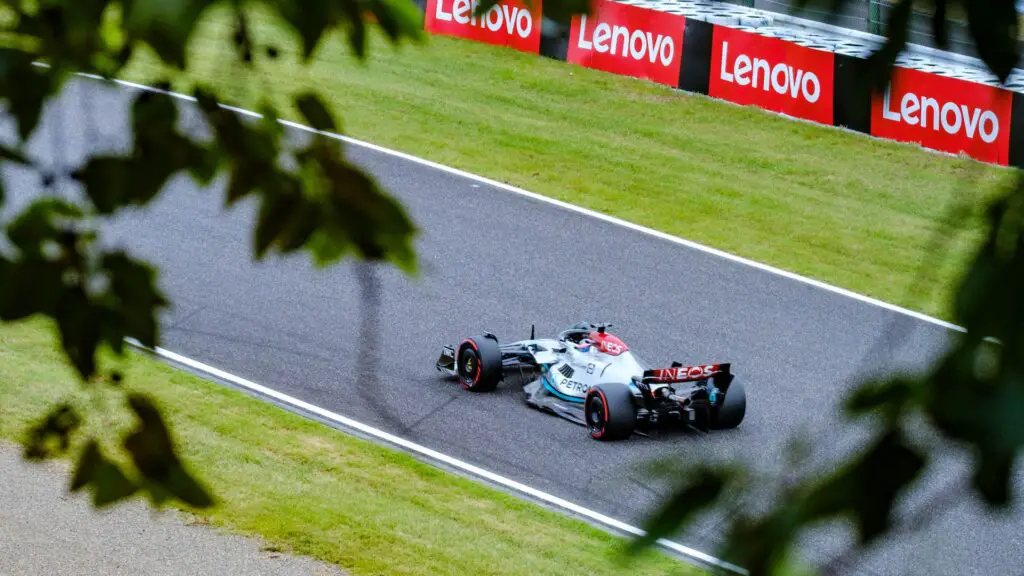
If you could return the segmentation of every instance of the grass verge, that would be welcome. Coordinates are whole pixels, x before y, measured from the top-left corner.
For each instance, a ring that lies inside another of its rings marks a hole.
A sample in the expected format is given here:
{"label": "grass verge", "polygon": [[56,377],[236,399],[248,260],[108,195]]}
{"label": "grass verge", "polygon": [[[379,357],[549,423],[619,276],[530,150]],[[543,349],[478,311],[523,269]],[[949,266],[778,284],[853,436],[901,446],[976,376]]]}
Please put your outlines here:
{"label": "grass verge", "polygon": [[[195,80],[215,85],[237,104],[254,108],[263,97],[287,108],[289,119],[300,120],[287,97],[311,86],[320,90],[340,114],[347,134],[519,186],[914,309],[948,319],[950,294],[968,254],[978,241],[980,201],[1011,176],[1013,171],[931,153],[910,145],[876,140],[638,81],[506,49],[444,37],[431,37],[424,46],[389,47],[379,34],[372,35],[369,60],[360,64],[337,35],[322,43],[309,66],[299,65],[297,37],[263,12],[253,11],[251,31],[261,46],[274,45],[282,51],[275,61],[258,50],[255,73],[236,64],[226,12],[209,11],[199,24],[189,50],[195,69],[173,85],[186,93]],[[928,295],[908,294],[942,219],[953,201],[965,201],[976,207],[969,218],[957,220],[963,232],[952,238],[949,257],[927,278]],[[151,83],[165,76],[150,52],[139,52],[124,75],[126,79]]]}
{"label": "grass verge", "polygon": [[[696,575],[704,572],[651,550],[632,565],[619,565],[616,556],[625,540],[503,492],[424,464],[405,454],[351,436],[146,357],[134,355],[116,365],[124,370],[126,387],[152,394],[171,424],[173,437],[190,467],[221,499],[217,508],[197,513],[211,524],[264,538],[271,546],[335,563],[355,574],[665,574]],[[69,401],[89,417],[86,430],[103,435],[109,447],[132,422],[127,407],[111,403],[116,397],[111,391],[90,393],[80,386],[60,353],[49,324],[36,321],[0,325],[0,439],[16,440],[31,422],[59,401]],[[105,369],[115,366],[108,357]]]}

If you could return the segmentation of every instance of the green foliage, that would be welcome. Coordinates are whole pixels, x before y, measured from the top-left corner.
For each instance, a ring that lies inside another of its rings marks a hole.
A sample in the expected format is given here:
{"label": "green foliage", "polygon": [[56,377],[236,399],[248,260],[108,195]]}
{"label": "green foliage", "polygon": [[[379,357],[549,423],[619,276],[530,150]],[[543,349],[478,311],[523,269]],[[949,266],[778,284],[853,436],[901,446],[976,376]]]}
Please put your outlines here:
{"label": "green foliage", "polygon": [[[887,78],[895,59],[906,45],[911,15],[915,12],[931,14],[931,33],[940,47],[948,47],[950,14],[965,14],[967,26],[980,58],[1000,82],[1005,82],[1019,59],[1018,39],[1019,35],[1019,23],[1015,0],[896,0],[892,3],[892,12],[885,28],[885,45],[873,55],[868,68],[871,80],[878,86]],[[799,11],[813,7],[836,16],[853,0],[795,0],[794,5]]]}
{"label": "green foliage", "polygon": [[[294,150],[285,143],[277,110],[267,104],[258,122],[248,122],[223,107],[215,90],[201,86],[196,92],[199,111],[214,133],[213,141],[203,141],[178,128],[179,104],[172,96],[153,92],[137,93],[131,105],[131,148],[123,153],[92,154],[66,174],[83,186],[84,202],[40,195],[5,225],[10,250],[0,255],[0,319],[10,322],[40,315],[55,319],[62,350],[85,386],[108,386],[119,391],[119,378],[105,384],[97,358],[105,348],[121,355],[126,337],[150,347],[160,345],[160,311],[171,304],[158,288],[157,269],[122,252],[100,249],[99,218],[151,203],[178,174],[188,174],[198,185],[207,185],[223,172],[229,176],[225,207],[253,194],[259,199],[259,216],[252,238],[254,257],[308,250],[315,264],[327,265],[348,257],[388,262],[411,274],[418,270],[412,243],[418,231],[401,205],[347,159],[339,139],[319,133]],[[139,46],[150,47],[171,70],[188,71],[187,46],[198,19],[216,3],[200,0],[42,0],[31,3],[6,3],[4,16],[6,44],[0,48],[0,99],[17,124],[18,144],[0,146],[0,160],[40,171],[45,187],[59,178],[25,156],[22,148],[36,132],[45,104],[62,90],[72,71],[115,77]],[[155,506],[173,499],[195,507],[210,507],[216,500],[203,484],[185,471],[159,409],[144,396],[132,395],[125,399],[140,423],[119,445],[107,446],[101,438],[88,438],[77,457],[72,490],[92,489],[94,503],[101,507],[144,492]],[[414,4],[405,0],[318,0],[314,2],[275,0],[263,3],[285,18],[302,38],[304,57],[309,60],[325,34],[346,33],[357,56],[365,56],[367,27],[377,23],[394,42],[423,39],[422,19]],[[90,415],[59,404],[27,433],[25,444],[26,457],[42,460],[62,453]],[[255,67],[254,50],[276,55],[277,47],[259,45],[251,35],[244,12],[248,2],[226,2],[236,14],[236,27],[229,31],[237,48],[238,65]],[[294,104],[313,127],[330,133],[340,129],[341,123],[319,94],[309,91],[295,97]],[[6,198],[0,186],[0,206]]]}
{"label": "green foliage", "polygon": [[[250,121],[222,107],[216,90],[200,85],[195,92],[197,108],[215,136],[207,143],[177,129],[178,105],[170,96],[145,92],[135,96],[131,111],[132,148],[126,153],[91,156],[69,173],[86,191],[83,203],[41,196],[4,225],[10,250],[0,253],[0,320],[13,321],[40,315],[56,320],[61,348],[85,386],[120,390],[119,377],[103,378],[96,358],[105,347],[120,354],[128,336],[150,347],[160,344],[160,311],[171,304],[158,288],[157,270],[125,253],[99,249],[98,217],[151,203],[175,176],[185,172],[201,185],[227,173],[224,207],[253,196],[259,205],[251,243],[255,259],[306,250],[315,264],[326,266],[347,257],[388,262],[413,275],[418,269],[412,242],[418,230],[401,205],[347,159],[341,141],[325,133],[341,130],[341,117],[314,91],[294,96],[293,105],[315,130],[302,145],[286,144],[275,107],[264,103],[261,118]],[[847,397],[845,416],[877,423],[863,449],[833,471],[800,474],[785,485],[779,504],[758,515],[746,510],[727,516],[725,557],[756,575],[782,573],[790,567],[794,545],[803,530],[827,520],[850,519],[856,528],[858,548],[872,544],[893,530],[893,505],[933,463],[933,450],[911,442],[905,428],[917,416],[946,439],[968,447],[977,458],[969,486],[992,507],[1006,507],[1012,498],[1010,474],[1024,441],[1024,367],[1021,354],[1024,307],[1017,295],[1024,293],[1024,180],[990,206],[990,233],[965,275],[956,299],[956,316],[969,332],[925,374],[867,381]],[[171,68],[188,71],[187,45],[200,16],[215,3],[196,0],[41,0],[6,4],[6,45],[0,48],[0,100],[17,124],[18,143],[0,146],[0,161],[45,171],[22,151],[35,132],[45,105],[75,70],[115,77],[138,47],[149,47]],[[136,416],[136,426],[118,443],[106,446],[101,438],[87,438],[77,458],[69,489],[92,491],[94,505],[105,506],[142,493],[156,506],[173,499],[194,507],[211,507],[217,500],[179,457],[169,424],[149,397],[125,393],[126,407]],[[263,0],[300,37],[303,60],[311,60],[326,34],[343,33],[356,56],[366,56],[368,26],[378,25],[394,43],[422,40],[422,17],[410,0]],[[724,502],[738,502],[757,476],[738,466],[703,466],[687,477],[648,522],[648,534],[629,549],[635,553]],[[1017,61],[1017,20],[1012,0],[935,0],[933,30],[944,42],[946,14],[955,9],[964,12],[983,61],[1003,81]],[[89,415],[58,403],[25,433],[25,457],[39,461],[65,452]],[[890,16],[886,44],[863,67],[866,88],[881,88],[906,41],[912,0],[899,0]],[[243,12],[248,3],[232,0],[236,23],[227,30],[237,48],[235,65],[257,67],[256,51],[274,56],[278,48],[258,44]],[[545,13],[561,21],[591,8],[586,0],[546,0]],[[829,0],[829,9],[840,9],[847,0]],[[483,12],[495,3],[485,0],[478,8]]]}
{"label": "green foliage", "polygon": [[[868,547],[907,523],[894,524],[893,511],[896,503],[928,469],[940,447],[916,445],[904,431],[909,425],[921,423],[944,439],[975,455],[967,492],[954,482],[951,493],[958,499],[975,494],[993,510],[1011,506],[1013,469],[1024,445],[1024,301],[1019,296],[1024,293],[1024,174],[1018,174],[1017,183],[989,205],[989,233],[965,271],[954,301],[956,321],[967,329],[948,352],[921,375],[896,375],[864,381],[845,398],[844,417],[874,424],[864,448],[833,471],[812,470],[790,479],[778,495],[777,504],[759,515],[743,511],[731,514],[722,529],[727,537],[719,556],[748,570],[751,576],[789,573],[793,549],[803,532],[828,521],[851,520],[857,535],[854,545],[831,564]],[[733,467],[708,467],[680,484],[648,521],[648,536],[637,541],[639,549],[689,524],[700,510],[714,510],[743,499],[746,489],[733,481],[740,472],[752,479],[758,475]],[[947,10],[953,6],[964,10],[981,58],[999,79],[1004,82],[1018,60],[1017,21],[1013,0],[988,0],[964,3],[940,0],[934,3],[933,32],[945,42]],[[883,89],[895,59],[906,45],[912,8],[911,0],[899,0],[893,8],[886,28],[886,42],[862,67],[861,89]],[[921,504],[925,522],[945,509],[942,492]],[[846,0],[828,1],[828,9],[840,9]],[[762,478],[759,485],[771,485],[774,479]]]}

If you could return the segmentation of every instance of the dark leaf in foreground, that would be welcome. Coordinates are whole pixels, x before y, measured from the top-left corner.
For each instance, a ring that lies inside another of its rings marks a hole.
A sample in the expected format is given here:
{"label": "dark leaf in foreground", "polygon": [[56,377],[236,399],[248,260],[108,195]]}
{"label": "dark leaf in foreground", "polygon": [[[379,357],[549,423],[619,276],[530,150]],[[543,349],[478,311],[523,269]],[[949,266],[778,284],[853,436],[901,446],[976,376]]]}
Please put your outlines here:
{"label": "dark leaf in foreground", "polygon": [[935,0],[935,3],[931,21],[932,33],[938,48],[943,49],[948,49],[948,43],[947,5],[947,0]]}
{"label": "dark leaf in foreground", "polygon": [[101,214],[110,214],[123,207],[131,205],[145,205],[155,197],[174,174],[187,169],[201,184],[210,181],[216,172],[217,159],[213,151],[206,150],[178,132],[175,125],[178,115],[178,109],[172,97],[163,94],[144,92],[137,96],[132,106],[132,123],[135,145],[129,156],[97,156],[90,159],[86,166],[73,173],[73,177],[82,182],[90,199]]}
{"label": "dark leaf in foreground", "polygon": [[34,55],[11,48],[0,48],[0,102],[6,101],[8,112],[12,114],[17,121],[18,133],[22,140],[27,140],[37,127],[43,106],[47,98],[60,88],[60,82],[55,81],[49,69],[44,69],[33,65]]}
{"label": "dark leaf in foreground", "polygon": [[773,508],[764,517],[752,518],[741,513],[730,526],[725,537],[726,542],[722,555],[749,571],[751,575],[778,574],[789,560],[802,528],[842,516],[850,516],[858,526],[858,544],[863,545],[872,541],[888,528],[894,500],[924,468],[926,458],[907,445],[899,431],[888,430],[863,453],[854,458],[836,472],[819,481],[812,476],[803,476],[799,486],[787,491],[779,505]]}
{"label": "dark leaf in foreground", "polygon": [[1005,82],[1019,60],[1019,23],[1016,2],[1012,0],[969,0],[964,2],[967,12],[968,26],[980,57],[1000,82]]}
{"label": "dark leaf in foreground", "polygon": [[[328,28],[335,25],[337,21],[333,16],[330,0],[307,0],[301,3],[279,1],[273,3],[280,14],[298,33],[302,41],[302,53],[303,59],[308,61],[320,40]],[[342,0],[348,3],[354,3],[354,0]]]}
{"label": "dark leaf in foreground", "polygon": [[629,553],[634,554],[649,546],[659,539],[667,536],[674,530],[688,522],[702,510],[711,507],[715,504],[732,475],[729,471],[704,467],[693,471],[693,476],[674,490],[668,501],[661,505],[656,513],[645,525],[645,535],[632,541],[627,549]]}
{"label": "dark leaf in foreground", "polygon": [[[813,521],[840,514],[847,514],[855,519],[858,529],[859,542],[866,545],[889,528],[892,508],[896,498],[923,470],[928,460],[918,450],[908,445],[899,430],[889,430],[882,436],[862,455],[852,460],[846,467],[819,484],[808,496],[803,508],[806,520]],[[871,490],[864,490],[868,485]]]}
{"label": "dark leaf in foreground", "polygon": [[263,201],[254,232],[254,246],[257,259],[263,258],[269,248],[278,238],[297,210],[301,208],[303,200],[299,194],[282,191]]}
{"label": "dark leaf in foreground", "polygon": [[106,253],[102,259],[102,268],[110,279],[109,290],[111,300],[109,311],[112,320],[108,325],[109,332],[104,339],[118,352],[125,337],[131,337],[148,347],[158,346],[159,340],[158,318],[160,309],[167,307],[170,303],[164,294],[156,287],[156,269],[149,265],[130,258],[126,253],[119,251]]}
{"label": "dark leaf in foreground", "polygon": [[417,231],[401,204],[381,189],[370,175],[331,155],[326,147],[313,148],[313,154],[320,162],[330,187],[327,210],[325,214],[325,225],[311,241],[318,265],[326,265],[343,256],[350,243],[364,259],[389,261],[408,273],[414,273],[417,266],[412,240]]}
{"label": "dark leaf in foreground", "polygon": [[906,46],[909,35],[910,18],[912,13],[912,0],[899,0],[891,11],[889,20],[886,25],[886,40],[881,48],[870,55],[863,70],[867,71],[869,84],[874,90],[883,91],[889,83],[891,72],[896,59]]}
{"label": "dark leaf in foreground", "polygon": [[333,116],[321,99],[314,93],[307,92],[300,95],[295,98],[296,105],[307,122],[314,128],[321,131],[335,132],[337,129]]}
{"label": "dark leaf in foreground", "polygon": [[44,460],[66,452],[70,446],[72,434],[81,426],[81,418],[76,410],[68,404],[62,403],[55,406],[35,424],[30,427],[23,443],[23,454],[26,459],[34,461]]}
{"label": "dark leaf in foreground", "polygon": [[55,198],[44,198],[36,201],[15,218],[8,226],[7,233],[8,239],[15,249],[15,260],[3,260],[3,280],[0,284],[0,320],[9,321],[20,320],[39,313],[53,317],[61,304],[64,279],[62,273],[66,266],[75,264],[75,257],[67,252],[67,248],[77,241],[78,235],[69,231],[69,224],[82,215],[77,207]]}
{"label": "dark leaf in foreground", "polygon": [[847,414],[856,416],[879,412],[890,422],[895,422],[914,399],[914,395],[920,384],[916,379],[898,377],[876,381],[872,380],[862,383],[845,401],[843,407]]}
{"label": "dark leaf in foreground", "polygon": [[426,37],[423,22],[423,15],[412,1],[406,0],[377,0],[371,4],[370,9],[373,16],[392,42],[397,42],[404,36],[408,37],[414,41],[420,41]]}
{"label": "dark leaf in foreground", "polygon": [[91,483],[100,464],[103,458],[100,452],[98,442],[94,439],[90,439],[83,448],[79,456],[69,487],[70,492],[76,492],[86,487]]}
{"label": "dark leaf in foreground", "polygon": [[138,426],[125,438],[124,445],[139,471],[153,486],[153,490],[166,492],[194,507],[201,508],[213,506],[212,496],[193,478],[184,469],[176,453],[167,427],[157,407],[145,396],[138,394],[130,394],[128,403],[138,418]]}
{"label": "dark leaf in foreground", "polygon": [[133,36],[149,44],[163,61],[179,69],[184,69],[186,65],[185,48],[195,26],[205,8],[212,3],[208,0],[134,0],[126,4],[124,20],[125,29]]}
{"label": "dark leaf in foreground", "polygon": [[[980,379],[975,375],[978,354],[968,348],[953,353],[945,359],[934,378],[934,394],[926,408],[934,423],[947,437],[968,443],[971,447],[977,464],[973,476],[974,487],[988,505],[999,507],[1009,504],[1012,499],[1011,487],[1015,460],[1024,446],[1024,428],[1019,424],[1024,418],[1024,373],[1017,359],[998,361],[993,374]],[[948,401],[952,394],[957,398],[956,404]]]}
{"label": "dark leaf in foreground", "polygon": [[108,506],[131,496],[138,492],[139,488],[115,463],[109,460],[103,455],[98,443],[95,439],[90,439],[81,452],[78,459],[69,488],[72,493],[91,487],[93,495],[92,502],[98,508]]}
{"label": "dark leaf in foreground", "polygon": [[168,305],[168,301],[156,287],[155,270],[121,252],[100,253],[95,245],[95,233],[83,227],[82,212],[75,206],[53,198],[44,198],[33,203],[8,226],[8,237],[16,250],[17,260],[4,262],[4,282],[0,283],[0,320],[17,320],[41,313],[56,321],[64,351],[82,379],[88,381],[95,374],[97,349],[104,343],[120,352],[125,337],[134,337],[149,346],[157,345],[159,309]]}
{"label": "dark leaf in foreground", "polygon": [[23,165],[31,165],[32,163],[23,153],[8,146],[0,144],[0,159]]}

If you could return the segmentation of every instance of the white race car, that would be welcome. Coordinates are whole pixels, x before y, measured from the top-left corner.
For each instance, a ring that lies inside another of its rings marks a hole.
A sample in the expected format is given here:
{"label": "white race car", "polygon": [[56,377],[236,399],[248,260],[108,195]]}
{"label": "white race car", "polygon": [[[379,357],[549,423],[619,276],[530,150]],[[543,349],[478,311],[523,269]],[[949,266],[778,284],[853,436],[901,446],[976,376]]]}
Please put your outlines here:
{"label": "white race car", "polygon": [[626,344],[607,330],[611,325],[580,322],[560,332],[556,338],[536,338],[533,329],[529,339],[502,344],[489,332],[464,340],[457,346],[445,345],[435,367],[447,375],[458,378],[466,390],[484,392],[494,390],[509,371],[531,372],[523,388],[528,405],[563,417],[588,427],[591,437],[600,440],[624,439],[655,426],[676,423],[704,432],[737,427],[745,417],[746,399],[743,384],[732,374],[728,363],[691,365],[674,362],[668,368],[652,368],[632,352]]}

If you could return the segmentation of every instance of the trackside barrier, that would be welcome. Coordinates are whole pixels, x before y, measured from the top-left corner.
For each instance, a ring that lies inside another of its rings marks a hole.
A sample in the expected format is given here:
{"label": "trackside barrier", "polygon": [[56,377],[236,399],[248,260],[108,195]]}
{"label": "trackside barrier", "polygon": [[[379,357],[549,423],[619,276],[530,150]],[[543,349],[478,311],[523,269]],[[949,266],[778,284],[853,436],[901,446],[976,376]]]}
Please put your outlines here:
{"label": "trackside barrier", "polygon": [[1010,88],[995,85],[988,74],[975,68],[967,72],[919,57],[900,55],[885,93],[879,95],[855,86],[856,75],[877,43],[841,37],[830,38],[772,25],[772,15],[706,0],[592,0],[592,15],[575,17],[569,26],[560,26],[543,17],[542,0],[534,0],[532,10],[517,0],[503,0],[480,19],[472,17],[478,0],[416,0],[424,11],[427,32],[495,44],[616,74],[638,78],[690,92],[700,93],[742,105],[750,105],[825,125],[839,126],[886,139],[911,143],[942,152],[965,155],[986,163],[1024,168],[1024,81]]}

